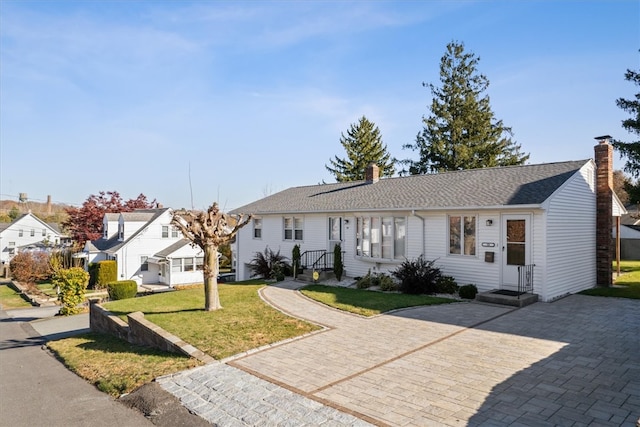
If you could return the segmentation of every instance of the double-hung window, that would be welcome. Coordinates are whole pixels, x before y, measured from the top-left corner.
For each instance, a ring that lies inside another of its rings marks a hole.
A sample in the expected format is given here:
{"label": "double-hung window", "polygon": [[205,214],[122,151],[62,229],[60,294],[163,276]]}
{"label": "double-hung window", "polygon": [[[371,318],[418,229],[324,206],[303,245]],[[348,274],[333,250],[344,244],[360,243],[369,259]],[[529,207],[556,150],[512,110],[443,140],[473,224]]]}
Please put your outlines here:
{"label": "double-hung window", "polygon": [[370,217],[360,217],[356,218],[356,256],[375,258],[378,259],[402,259],[405,257],[406,237],[406,218],[402,217],[383,217],[374,216]]}
{"label": "double-hung window", "polygon": [[23,230],[21,229],[19,229],[18,233],[18,237],[23,237]]}
{"label": "double-hung window", "polygon": [[303,222],[302,218],[296,217],[285,217],[283,220],[284,236],[284,240],[290,240],[303,241]]}
{"label": "double-hung window", "polygon": [[459,216],[451,215],[449,218],[449,254],[475,256],[476,254],[476,240],[477,228],[476,226],[477,220],[476,216]]}
{"label": "double-hung window", "polygon": [[179,236],[179,229],[175,226],[171,226],[171,237],[174,238],[178,238]]}
{"label": "double-hung window", "polygon": [[167,225],[163,225],[162,228],[162,235],[161,233],[162,238],[168,238],[169,236],[169,226]]}
{"label": "double-hung window", "polygon": [[257,239],[261,239],[262,237],[262,219],[260,218],[254,218],[253,221],[253,238]]}
{"label": "double-hung window", "polygon": [[45,237],[46,237],[46,229],[42,229],[42,236]]}
{"label": "double-hung window", "polygon": [[30,236],[33,237],[35,236],[35,229],[31,229],[30,232]]}

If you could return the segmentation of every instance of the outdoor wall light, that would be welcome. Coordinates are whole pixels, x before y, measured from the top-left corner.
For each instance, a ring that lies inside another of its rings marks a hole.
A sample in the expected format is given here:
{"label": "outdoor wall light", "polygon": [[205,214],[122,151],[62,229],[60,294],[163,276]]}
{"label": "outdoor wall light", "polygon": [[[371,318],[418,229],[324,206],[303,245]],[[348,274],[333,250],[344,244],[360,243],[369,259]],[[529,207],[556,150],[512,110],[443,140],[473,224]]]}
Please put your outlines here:
{"label": "outdoor wall light", "polygon": [[345,219],[344,222],[345,224],[349,224],[349,220],[347,219]]}
{"label": "outdoor wall light", "polygon": [[486,226],[492,226],[493,222],[493,220],[491,219],[487,219],[486,222]]}

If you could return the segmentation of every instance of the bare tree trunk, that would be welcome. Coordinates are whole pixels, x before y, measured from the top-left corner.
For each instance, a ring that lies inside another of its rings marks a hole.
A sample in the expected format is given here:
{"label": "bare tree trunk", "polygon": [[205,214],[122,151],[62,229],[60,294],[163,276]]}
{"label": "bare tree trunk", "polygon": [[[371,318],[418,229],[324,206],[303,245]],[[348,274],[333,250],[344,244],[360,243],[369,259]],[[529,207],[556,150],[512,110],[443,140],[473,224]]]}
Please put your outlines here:
{"label": "bare tree trunk", "polygon": [[213,311],[222,308],[219,298],[218,285],[217,281],[218,273],[218,247],[213,245],[207,245],[204,249],[204,267],[203,271],[205,296],[205,311]]}

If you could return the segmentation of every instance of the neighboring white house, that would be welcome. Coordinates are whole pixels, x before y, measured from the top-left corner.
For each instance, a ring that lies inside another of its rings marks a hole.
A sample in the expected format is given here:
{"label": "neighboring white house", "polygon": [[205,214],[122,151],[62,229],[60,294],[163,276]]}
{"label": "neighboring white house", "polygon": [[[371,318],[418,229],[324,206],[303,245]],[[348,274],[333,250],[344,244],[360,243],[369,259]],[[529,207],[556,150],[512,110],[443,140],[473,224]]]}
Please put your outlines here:
{"label": "neighboring white house", "polygon": [[56,225],[47,224],[30,212],[20,216],[10,223],[4,223],[0,224],[0,260],[2,264],[8,263],[16,254],[23,250],[28,250],[34,248],[41,249],[49,247],[59,246],[64,236],[58,229]]}
{"label": "neighboring white house", "polygon": [[[518,265],[534,266],[533,289],[541,301],[551,301],[569,293],[574,293],[611,279],[611,251],[598,251],[598,257],[605,252],[608,257],[608,273],[597,267],[596,229],[604,229],[604,238],[609,240],[613,215],[620,215],[626,212],[606,182],[604,220],[596,215],[596,168],[593,159],[545,164],[491,168],[393,178],[379,179],[377,165],[369,166],[365,181],[294,187],[239,208],[230,213],[254,214],[253,223],[240,230],[236,237],[237,276],[240,281],[250,277],[249,264],[256,253],[268,247],[290,258],[294,245],[300,245],[301,252],[318,251],[330,258],[334,244],[341,243],[345,273],[349,277],[363,276],[368,272],[391,272],[404,260],[423,256],[435,261],[445,274],[453,276],[459,284],[475,284],[481,292],[497,289],[516,290],[518,285]],[[595,157],[610,155],[598,161],[598,168],[607,167],[604,177],[611,176],[611,146],[606,142],[599,144],[606,152]],[[602,220],[606,222],[599,228],[595,225]]]}
{"label": "neighboring white house", "polygon": [[108,259],[117,261],[118,276],[119,280],[135,280],[140,284],[165,284],[172,287],[176,285],[202,282],[203,252],[198,248],[193,248],[177,228],[171,225],[172,212],[168,207],[160,209],[144,209],[123,213],[106,213],[103,220],[103,237],[85,244],[84,253],[90,263]]}

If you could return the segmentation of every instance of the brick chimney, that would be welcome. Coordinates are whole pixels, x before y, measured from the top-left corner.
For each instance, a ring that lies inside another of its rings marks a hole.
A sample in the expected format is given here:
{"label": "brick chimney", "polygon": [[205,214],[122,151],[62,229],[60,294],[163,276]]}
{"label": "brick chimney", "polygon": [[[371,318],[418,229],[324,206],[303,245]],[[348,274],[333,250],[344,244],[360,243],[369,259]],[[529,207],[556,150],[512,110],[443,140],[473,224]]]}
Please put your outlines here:
{"label": "brick chimney", "polygon": [[613,225],[612,214],[613,162],[613,150],[612,146],[608,141],[612,138],[608,135],[594,138],[599,142],[594,148],[596,168],[596,277],[598,286],[609,287],[612,283],[612,252],[613,248],[611,234]]}
{"label": "brick chimney", "polygon": [[365,179],[367,183],[375,183],[379,181],[379,168],[376,164],[372,162],[367,166],[365,175]]}

